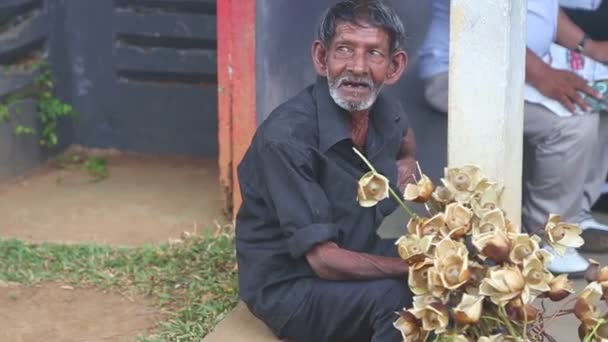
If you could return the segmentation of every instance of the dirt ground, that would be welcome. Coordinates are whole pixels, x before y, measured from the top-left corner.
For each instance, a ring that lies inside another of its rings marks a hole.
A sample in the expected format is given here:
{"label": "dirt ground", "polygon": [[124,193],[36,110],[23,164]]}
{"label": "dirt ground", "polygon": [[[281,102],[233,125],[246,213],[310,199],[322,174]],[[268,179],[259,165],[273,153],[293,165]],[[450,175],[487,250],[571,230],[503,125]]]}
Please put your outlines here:
{"label": "dirt ground", "polygon": [[0,237],[12,237],[34,242],[49,241],[73,243],[87,241],[117,245],[135,245],[163,242],[172,237],[178,237],[184,231],[199,231],[215,226],[216,222],[226,223],[221,211],[221,205],[219,193],[217,161],[212,159],[198,159],[171,157],[118,156],[107,157],[110,175],[106,180],[94,183],[85,171],[77,169],[62,169],[50,166],[46,166],[21,179],[0,186]]}
{"label": "dirt ground", "polygon": [[[150,157],[116,154],[105,155],[108,162],[109,178],[93,184],[89,175],[81,169],[62,169],[52,165],[45,166],[20,179],[0,183],[0,238],[17,238],[33,242],[50,241],[64,243],[93,242],[105,244],[133,246],[148,243],[160,243],[179,236],[183,231],[198,232],[227,222],[222,213],[219,193],[217,161],[213,159],[200,159],[169,157]],[[135,341],[137,336],[144,334],[157,325],[160,316],[157,310],[143,302],[132,302],[118,294],[104,293],[91,289],[62,290],[61,284],[52,283],[32,288],[0,285],[0,342],[69,341],[82,342],[105,341]]]}
{"label": "dirt ground", "polygon": [[25,342],[55,341],[60,342],[79,342],[136,341],[137,336],[144,334],[161,319],[161,315],[154,309],[144,304],[133,302],[117,294],[105,293],[92,289],[63,289],[61,284],[54,283],[30,288],[23,288],[12,286],[0,288],[0,341]]}

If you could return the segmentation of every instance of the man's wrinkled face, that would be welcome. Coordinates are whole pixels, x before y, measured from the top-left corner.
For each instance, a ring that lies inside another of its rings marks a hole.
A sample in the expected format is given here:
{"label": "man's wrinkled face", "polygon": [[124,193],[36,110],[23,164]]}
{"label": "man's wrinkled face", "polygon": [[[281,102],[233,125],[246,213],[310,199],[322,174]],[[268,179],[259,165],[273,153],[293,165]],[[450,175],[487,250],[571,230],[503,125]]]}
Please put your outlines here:
{"label": "man's wrinkled face", "polygon": [[339,23],[336,27],[336,34],[327,49],[326,61],[327,69],[327,76],[331,97],[340,107],[350,112],[366,111],[374,104],[389,72],[391,65],[391,59],[389,45],[390,40],[387,32],[380,28],[364,25],[360,26],[349,23]]}

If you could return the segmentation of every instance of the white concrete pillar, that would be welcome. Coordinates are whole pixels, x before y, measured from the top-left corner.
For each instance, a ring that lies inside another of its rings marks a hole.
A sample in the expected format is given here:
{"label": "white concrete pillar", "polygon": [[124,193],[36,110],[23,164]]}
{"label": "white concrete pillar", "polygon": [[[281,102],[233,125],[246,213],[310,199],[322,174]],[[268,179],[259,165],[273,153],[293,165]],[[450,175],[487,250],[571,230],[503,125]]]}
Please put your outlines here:
{"label": "white concrete pillar", "polygon": [[521,188],[523,145],[523,89],[525,69],[526,0],[452,0],[451,11],[448,141],[448,165],[459,166],[466,164],[475,164],[480,166],[488,177],[504,184],[506,188],[503,198],[503,207],[507,210],[508,216],[514,223],[521,224]]}

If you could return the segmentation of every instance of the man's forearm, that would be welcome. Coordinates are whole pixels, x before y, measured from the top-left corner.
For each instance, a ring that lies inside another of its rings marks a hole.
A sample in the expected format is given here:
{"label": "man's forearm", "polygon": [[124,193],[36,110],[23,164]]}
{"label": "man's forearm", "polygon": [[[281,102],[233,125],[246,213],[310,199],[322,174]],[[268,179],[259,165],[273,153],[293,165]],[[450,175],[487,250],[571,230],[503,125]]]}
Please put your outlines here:
{"label": "man's forearm", "polygon": [[393,258],[354,252],[339,248],[335,243],[328,242],[315,247],[306,256],[310,265],[320,278],[328,280],[359,280],[368,279],[397,278],[406,276],[408,272],[408,267],[404,260],[397,258]]}
{"label": "man's forearm", "polygon": [[560,9],[559,12],[556,38],[556,42],[560,45],[572,50],[575,50],[583,37],[584,33],[581,28],[576,25],[565,13],[564,11]]}
{"label": "man's forearm", "polygon": [[526,81],[534,87],[539,88],[539,80],[543,80],[542,79],[544,72],[547,67],[546,63],[531,50],[527,47],[526,52],[525,75]]}

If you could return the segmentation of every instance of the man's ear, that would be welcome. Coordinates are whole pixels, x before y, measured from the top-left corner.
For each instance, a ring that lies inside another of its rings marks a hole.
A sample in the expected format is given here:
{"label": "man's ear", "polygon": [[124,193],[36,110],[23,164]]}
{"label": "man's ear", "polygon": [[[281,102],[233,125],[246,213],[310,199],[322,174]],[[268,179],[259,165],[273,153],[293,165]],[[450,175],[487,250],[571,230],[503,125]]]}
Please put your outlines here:
{"label": "man's ear", "polygon": [[407,68],[408,58],[407,53],[403,51],[398,51],[393,54],[390,63],[391,63],[388,70],[386,79],[384,83],[388,85],[392,85],[398,81],[406,69]]}
{"label": "man's ear", "polygon": [[328,52],[326,48],[324,43],[319,40],[317,40],[313,43],[311,51],[313,62],[315,69],[319,76],[326,77],[328,72],[327,71],[327,54]]}

